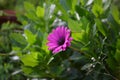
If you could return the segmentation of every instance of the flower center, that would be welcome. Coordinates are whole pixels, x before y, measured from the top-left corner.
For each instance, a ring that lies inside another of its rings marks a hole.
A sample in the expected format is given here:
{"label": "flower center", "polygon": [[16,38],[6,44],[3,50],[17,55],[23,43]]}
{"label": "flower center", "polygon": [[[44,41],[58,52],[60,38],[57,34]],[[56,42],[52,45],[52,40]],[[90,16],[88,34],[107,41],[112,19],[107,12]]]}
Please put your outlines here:
{"label": "flower center", "polygon": [[58,45],[63,45],[65,41],[65,38],[60,38],[58,41]]}

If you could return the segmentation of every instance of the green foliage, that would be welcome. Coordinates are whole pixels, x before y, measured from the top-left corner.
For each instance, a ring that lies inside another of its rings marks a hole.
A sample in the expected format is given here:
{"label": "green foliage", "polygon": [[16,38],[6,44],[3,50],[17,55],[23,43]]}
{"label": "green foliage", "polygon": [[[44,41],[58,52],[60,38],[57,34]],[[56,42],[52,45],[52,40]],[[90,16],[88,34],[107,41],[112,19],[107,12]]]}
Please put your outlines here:
{"label": "green foliage", "polygon": [[[119,7],[114,5],[113,0],[93,0],[90,4],[90,0],[41,0],[37,2],[27,0],[27,1],[22,2],[22,7],[23,11],[22,16],[19,12],[17,15],[22,25],[18,25],[10,23],[2,24],[0,30],[0,72],[0,80],[8,80],[6,79],[14,80],[21,79],[19,80],[30,79],[45,79],[49,80],[53,79],[58,80],[119,80],[120,78],[120,16]],[[47,43],[48,42],[47,38],[50,32],[59,25],[63,25],[68,27],[71,31],[71,35],[73,39],[70,47],[68,47],[66,51],[62,51],[56,54],[52,54],[52,52],[48,50]],[[14,55],[20,59],[16,60],[13,60]]]}

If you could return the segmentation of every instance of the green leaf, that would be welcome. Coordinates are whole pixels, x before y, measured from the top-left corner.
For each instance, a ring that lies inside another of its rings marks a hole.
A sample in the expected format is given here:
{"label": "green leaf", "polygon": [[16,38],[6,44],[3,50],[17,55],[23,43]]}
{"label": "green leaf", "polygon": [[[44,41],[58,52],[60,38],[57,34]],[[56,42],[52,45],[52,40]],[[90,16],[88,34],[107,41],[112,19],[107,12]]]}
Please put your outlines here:
{"label": "green leaf", "polygon": [[71,47],[78,50],[84,50],[88,48],[84,48],[89,45],[89,41],[87,37],[86,39],[87,36],[85,31],[83,31],[79,33],[72,33],[72,36],[73,40],[71,44]]}
{"label": "green leaf", "polygon": [[117,39],[117,43],[116,48],[120,50],[120,39]]}
{"label": "green leaf", "polygon": [[72,8],[73,12],[75,9],[76,3],[77,5],[78,0],[72,0]]}
{"label": "green leaf", "polygon": [[102,6],[102,0],[94,0],[94,3],[100,6]]}
{"label": "green leaf", "polygon": [[99,19],[95,19],[96,24],[99,31],[105,36],[108,36],[106,34],[105,27]]}
{"label": "green leaf", "polygon": [[81,2],[82,6],[86,6],[84,5],[89,1],[87,0],[80,0],[80,4]]}
{"label": "green leaf", "polygon": [[44,33],[42,44],[42,48],[46,53],[50,53],[49,52],[48,48],[46,44],[47,42],[47,38],[48,34],[46,33]]}
{"label": "green leaf", "polygon": [[12,33],[11,32],[10,37],[19,43],[25,45],[27,44],[27,42],[23,36],[21,35],[23,34],[17,33]]}
{"label": "green leaf", "polygon": [[107,0],[104,4],[104,10],[106,11],[111,5],[112,0]]}
{"label": "green leaf", "polygon": [[72,33],[72,35],[73,39],[79,41],[83,39],[85,32],[84,30],[80,30],[82,31],[78,33]]}
{"label": "green leaf", "polygon": [[79,50],[80,50],[83,45],[84,42],[82,41],[84,33],[84,31],[80,33],[72,33],[72,37],[73,39],[71,45],[71,47],[76,49]]}
{"label": "green leaf", "polygon": [[34,35],[31,31],[27,30],[24,31],[24,32],[27,38],[26,39],[28,43],[33,44],[36,40],[36,34]]}
{"label": "green leaf", "polygon": [[75,10],[75,7],[78,1],[79,0],[66,0],[67,2],[67,3],[71,9],[71,14],[74,14]]}
{"label": "green leaf", "polygon": [[110,24],[111,29],[114,31],[115,35],[117,35],[119,31],[119,25],[114,19],[112,15],[109,15],[107,19]]}
{"label": "green leaf", "polygon": [[35,14],[36,10],[34,5],[28,2],[24,2],[24,7],[26,12],[25,15],[26,16],[30,19],[32,20],[36,20],[36,15]]}
{"label": "green leaf", "polygon": [[119,40],[118,38],[116,47],[117,49],[116,48],[115,58],[118,62],[119,64],[120,60],[120,38]]}
{"label": "green leaf", "polygon": [[11,25],[9,21],[7,23],[3,23],[1,29],[2,30],[8,30],[12,27],[10,27]]}
{"label": "green leaf", "polygon": [[12,46],[12,50],[15,51],[20,51],[22,49],[20,47],[16,46]]}
{"label": "green leaf", "polygon": [[69,16],[67,12],[63,7],[61,4],[57,3],[56,4],[56,10],[60,11],[59,10],[63,13],[62,14],[61,18],[66,21],[68,20]]}
{"label": "green leaf", "polygon": [[[89,28],[89,22],[86,17],[81,17],[81,19],[80,19],[80,23],[78,23],[78,25],[75,26],[80,26],[77,28],[74,27],[73,29],[76,29],[74,34],[74,32],[72,34],[73,37],[75,38],[75,40],[82,40],[82,41],[87,42],[88,41],[88,34],[89,34],[89,30],[91,29]],[[79,39],[76,39],[76,37],[78,38],[77,36],[79,36]],[[79,32],[77,30],[79,30]],[[72,23],[72,22],[71,22]],[[71,25],[72,25],[72,24]],[[78,34],[79,34],[79,35]]]}
{"label": "green leaf", "polygon": [[90,23],[86,17],[84,16],[82,17],[81,17],[80,21],[82,25],[81,28],[85,30],[86,31],[88,31],[89,27],[89,23]]}
{"label": "green leaf", "polygon": [[115,54],[115,58],[118,62],[119,64],[120,62],[120,50],[117,49],[116,53]]}
{"label": "green leaf", "polygon": [[94,15],[90,14],[90,12],[84,8],[80,6],[76,5],[75,9],[77,13],[78,13],[80,17],[83,17],[84,16],[91,20],[93,20],[93,17],[92,16]]}
{"label": "green leaf", "polygon": [[120,19],[119,15],[120,16],[118,8],[114,5],[113,5],[111,9],[111,11],[112,15],[116,22],[120,24],[120,23],[119,17]]}
{"label": "green leaf", "polygon": [[80,26],[82,26],[82,24],[77,22],[78,21],[75,21],[69,18],[68,21],[68,26],[71,30],[73,32],[81,32],[81,30]]}
{"label": "green leaf", "polygon": [[34,67],[38,65],[38,63],[37,58],[38,60],[38,54],[40,53],[36,52],[32,52],[32,53],[24,55],[20,58],[21,60],[24,64],[26,66]]}
{"label": "green leaf", "polygon": [[69,0],[69,2],[66,1],[68,0],[60,0],[58,3],[62,6],[65,11],[66,11],[70,10],[71,6],[71,0]]}
{"label": "green leaf", "polygon": [[44,8],[43,8],[39,6],[38,6],[36,10],[36,15],[39,17],[43,18],[44,16]]}
{"label": "green leaf", "polygon": [[97,17],[100,16],[103,12],[102,4],[102,0],[95,0],[94,3],[93,8],[92,6],[92,10],[93,14]]}
{"label": "green leaf", "polygon": [[25,10],[29,11],[30,10],[35,10],[35,9],[34,5],[28,2],[24,2],[24,4]]}
{"label": "green leaf", "polygon": [[33,70],[32,68],[27,67],[23,66],[25,67],[22,67],[23,72],[26,74],[30,74]]}
{"label": "green leaf", "polygon": [[107,60],[106,59],[107,63],[112,70],[116,70],[117,64],[113,57],[109,56]]}
{"label": "green leaf", "polygon": [[[83,49],[83,47],[87,46],[89,42],[89,36],[88,38],[90,28],[89,27],[89,21],[84,17],[83,16],[80,20],[80,23],[76,23],[75,22],[75,27],[76,25],[77,24],[79,27],[78,28],[71,26],[73,28],[69,28],[72,30],[72,35],[73,39],[72,44],[71,46],[76,49],[81,50],[79,49]],[[73,21],[71,21],[70,24],[73,25]],[[69,24],[68,23],[68,25],[69,25]],[[79,25],[80,24],[82,25]],[[79,30],[79,31],[78,32],[78,30]]]}

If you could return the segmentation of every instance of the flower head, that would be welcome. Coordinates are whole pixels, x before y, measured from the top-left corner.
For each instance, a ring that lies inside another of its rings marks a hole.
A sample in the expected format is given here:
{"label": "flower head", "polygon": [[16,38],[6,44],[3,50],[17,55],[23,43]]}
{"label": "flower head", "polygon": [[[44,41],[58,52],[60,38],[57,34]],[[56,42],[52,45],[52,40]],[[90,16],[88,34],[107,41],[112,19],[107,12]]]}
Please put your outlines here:
{"label": "flower head", "polygon": [[46,44],[50,47],[47,49],[52,50],[53,54],[57,53],[61,51],[65,51],[67,47],[71,46],[70,45],[71,40],[72,42],[72,38],[70,36],[70,30],[66,27],[63,26],[59,26],[51,32],[48,36],[48,43]]}

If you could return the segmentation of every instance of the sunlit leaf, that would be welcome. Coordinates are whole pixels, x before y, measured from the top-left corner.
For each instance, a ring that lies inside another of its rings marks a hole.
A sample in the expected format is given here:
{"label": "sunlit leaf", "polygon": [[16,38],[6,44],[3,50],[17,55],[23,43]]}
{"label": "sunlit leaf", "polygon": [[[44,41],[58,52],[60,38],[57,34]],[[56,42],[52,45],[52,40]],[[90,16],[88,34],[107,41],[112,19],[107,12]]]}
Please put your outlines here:
{"label": "sunlit leaf", "polygon": [[24,6],[26,10],[34,10],[35,9],[33,4],[32,4],[28,2],[24,2]]}
{"label": "sunlit leaf", "polygon": [[25,32],[27,42],[31,44],[33,44],[36,40],[36,34],[34,35],[31,31],[27,30],[23,31]]}
{"label": "sunlit leaf", "polygon": [[38,56],[38,52],[32,52],[32,53],[24,55],[21,57],[21,61],[23,62],[25,66],[29,66],[34,67],[38,65],[38,60],[37,62]]}
{"label": "sunlit leaf", "polygon": [[39,6],[38,6],[36,10],[36,15],[39,17],[43,18],[44,16],[44,8],[43,8]]}
{"label": "sunlit leaf", "polygon": [[93,8],[92,6],[92,11],[96,17],[100,16],[103,12],[102,4],[102,0],[95,0],[94,3]]}
{"label": "sunlit leaf", "polygon": [[81,28],[79,27],[83,24],[76,22],[78,21],[71,20],[73,19],[68,19],[68,26],[71,30],[73,32],[81,32]]}

